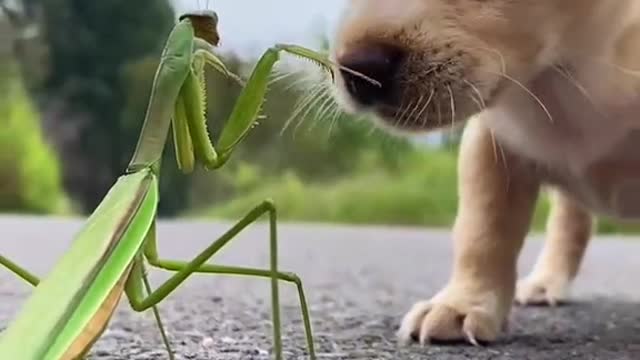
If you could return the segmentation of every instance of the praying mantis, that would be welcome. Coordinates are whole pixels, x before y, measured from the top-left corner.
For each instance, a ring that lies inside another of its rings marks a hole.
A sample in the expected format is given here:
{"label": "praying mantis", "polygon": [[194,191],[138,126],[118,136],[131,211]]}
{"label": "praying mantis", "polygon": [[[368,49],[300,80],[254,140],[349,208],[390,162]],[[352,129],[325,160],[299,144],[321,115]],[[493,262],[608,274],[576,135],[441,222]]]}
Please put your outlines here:
{"label": "praying mantis", "polygon": [[[204,273],[261,277],[271,279],[271,296],[274,357],[278,360],[282,359],[279,281],[293,283],[297,287],[309,356],[312,360],[316,358],[308,308],[302,282],[296,274],[280,271],[278,267],[276,209],[272,201],[265,200],[189,262],[162,259],[158,254],[156,238],[156,218],[161,157],[171,130],[178,167],[187,175],[199,164],[208,170],[215,170],[227,163],[234,149],[247,135],[259,117],[268,86],[268,77],[283,52],[313,61],[333,76],[334,64],[322,55],[301,46],[280,44],[270,48],[261,56],[247,81],[229,71],[214,51],[219,41],[217,13],[207,10],[182,14],[168,37],[155,76],[142,130],[133,156],[124,174],[119,177],[76,235],[70,247],[43,280],[0,254],[0,264],[35,287],[15,318],[0,335],[0,359],[41,360],[72,360],[84,358],[107,327],[124,292],[133,311],[152,310],[170,358],[174,357],[156,306],[174,291],[193,273]],[[270,267],[266,269],[220,266],[206,262],[243,230],[264,215],[268,215],[269,227]],[[206,91],[204,87],[205,65],[242,84],[243,88],[214,148],[207,130],[205,113]],[[145,264],[175,273],[165,282],[153,291],[146,276]]]}

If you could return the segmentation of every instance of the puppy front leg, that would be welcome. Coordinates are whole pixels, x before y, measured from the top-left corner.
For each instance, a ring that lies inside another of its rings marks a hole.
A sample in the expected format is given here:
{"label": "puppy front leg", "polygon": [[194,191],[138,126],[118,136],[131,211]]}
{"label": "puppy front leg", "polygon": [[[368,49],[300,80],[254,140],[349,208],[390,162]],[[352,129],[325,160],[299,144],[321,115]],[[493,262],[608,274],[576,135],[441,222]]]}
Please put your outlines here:
{"label": "puppy front leg", "polygon": [[401,341],[418,340],[423,344],[429,341],[466,340],[475,344],[479,341],[494,341],[508,318],[515,292],[517,259],[529,227],[539,190],[539,180],[532,166],[503,148],[497,147],[489,131],[481,123],[481,119],[474,119],[467,126],[462,139],[458,169],[460,202],[457,216],[453,231],[454,249],[454,260],[453,269],[448,285],[431,299],[415,304],[404,317],[398,334]]}
{"label": "puppy front leg", "polygon": [[516,302],[522,305],[535,304],[554,305],[566,299],[570,285],[577,275],[587,247],[593,232],[593,216],[589,211],[581,206],[560,190],[554,189],[551,194],[551,210],[547,225],[547,239],[544,247],[531,273],[519,282],[517,287]]}

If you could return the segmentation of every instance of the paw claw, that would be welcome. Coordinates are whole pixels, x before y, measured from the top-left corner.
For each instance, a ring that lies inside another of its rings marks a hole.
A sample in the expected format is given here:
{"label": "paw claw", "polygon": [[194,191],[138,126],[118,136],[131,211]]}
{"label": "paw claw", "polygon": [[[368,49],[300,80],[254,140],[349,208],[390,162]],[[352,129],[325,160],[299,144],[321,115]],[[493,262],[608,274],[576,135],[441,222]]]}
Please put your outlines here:
{"label": "paw claw", "polygon": [[477,347],[480,346],[478,342],[475,338],[472,332],[468,330],[465,330],[464,332],[467,339],[471,344]]}
{"label": "paw claw", "polygon": [[403,319],[397,334],[402,344],[408,344],[412,340],[423,346],[439,341],[454,342],[463,341],[479,347],[481,342],[490,342],[495,340],[506,321],[494,306],[493,302],[485,304],[478,304],[477,297],[465,294],[461,294],[454,299],[471,299],[474,304],[467,304],[452,300],[445,294],[436,298],[431,302],[421,302],[413,306]]}
{"label": "paw claw", "polygon": [[563,277],[558,275],[550,276],[540,276],[532,275],[519,281],[517,285],[515,300],[516,305],[521,306],[537,305],[539,304],[554,307],[558,306],[560,302],[565,301],[569,281]]}
{"label": "paw claw", "polygon": [[430,340],[429,336],[423,336],[425,337],[421,337],[419,343],[421,346],[425,347],[431,344],[431,340]]}

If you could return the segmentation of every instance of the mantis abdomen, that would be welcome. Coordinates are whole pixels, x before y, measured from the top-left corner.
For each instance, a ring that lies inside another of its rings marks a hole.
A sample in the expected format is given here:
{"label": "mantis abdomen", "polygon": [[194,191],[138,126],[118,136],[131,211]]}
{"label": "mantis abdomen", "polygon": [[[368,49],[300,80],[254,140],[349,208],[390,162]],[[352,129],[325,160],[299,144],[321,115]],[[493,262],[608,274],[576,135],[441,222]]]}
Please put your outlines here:
{"label": "mantis abdomen", "polygon": [[105,299],[100,308],[87,324],[80,334],[70,346],[67,351],[60,360],[74,360],[83,358],[89,351],[93,345],[105,330],[120,300],[122,294],[124,290],[124,286],[130,273],[130,268],[124,274]]}

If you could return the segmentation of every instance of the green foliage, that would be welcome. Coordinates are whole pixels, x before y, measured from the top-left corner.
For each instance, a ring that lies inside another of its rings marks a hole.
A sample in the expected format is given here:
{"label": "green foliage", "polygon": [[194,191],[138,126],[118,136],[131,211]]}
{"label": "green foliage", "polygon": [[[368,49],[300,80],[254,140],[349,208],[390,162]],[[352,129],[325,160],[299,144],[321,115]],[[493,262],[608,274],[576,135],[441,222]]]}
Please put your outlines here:
{"label": "green foliage", "polygon": [[55,213],[62,213],[69,210],[67,201],[61,183],[61,175],[58,159],[47,142],[43,138],[39,122],[39,116],[27,95],[21,83],[13,77],[6,77],[0,87],[3,96],[0,100],[0,210],[4,212]]}
{"label": "green foliage", "polygon": [[[332,222],[361,224],[420,225],[450,226],[457,207],[455,181],[456,175],[455,154],[447,151],[414,151],[405,153],[398,167],[393,169],[380,166],[380,153],[370,150],[362,157],[364,161],[346,176],[331,181],[317,182],[305,182],[293,171],[287,171],[281,176],[266,179],[262,176],[260,182],[255,181],[253,190],[240,197],[215,207],[194,212],[198,215],[228,218],[234,218],[242,214],[255,203],[266,198],[273,198],[278,206],[280,219],[285,220]],[[250,172],[259,175],[259,170],[254,168]],[[248,174],[245,169],[244,174],[239,172],[238,177]]]}

